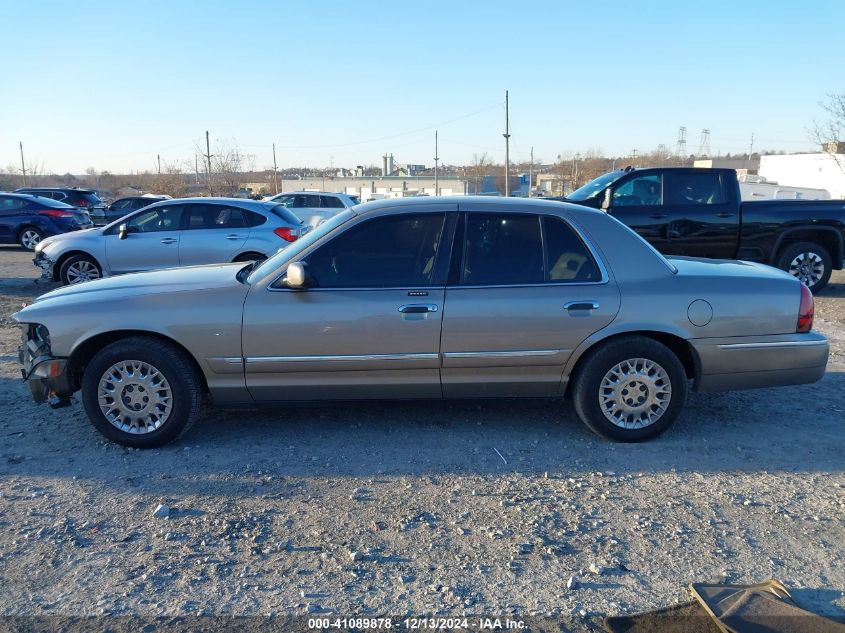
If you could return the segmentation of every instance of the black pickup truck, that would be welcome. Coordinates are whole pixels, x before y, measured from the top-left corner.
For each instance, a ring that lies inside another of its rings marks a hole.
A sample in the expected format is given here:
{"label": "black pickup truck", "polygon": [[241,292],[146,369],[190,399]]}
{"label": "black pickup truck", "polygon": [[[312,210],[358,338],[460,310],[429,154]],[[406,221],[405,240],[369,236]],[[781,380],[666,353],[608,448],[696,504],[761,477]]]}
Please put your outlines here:
{"label": "black pickup truck", "polygon": [[843,269],[845,255],[845,200],[818,201],[774,200],[742,202],[736,172],[730,169],[681,168],[654,168],[617,170],[598,177],[560,200],[603,209],[633,229],[664,254],[723,259],[740,259],[764,263],[786,270],[803,281],[814,293],[827,285],[832,269]]}

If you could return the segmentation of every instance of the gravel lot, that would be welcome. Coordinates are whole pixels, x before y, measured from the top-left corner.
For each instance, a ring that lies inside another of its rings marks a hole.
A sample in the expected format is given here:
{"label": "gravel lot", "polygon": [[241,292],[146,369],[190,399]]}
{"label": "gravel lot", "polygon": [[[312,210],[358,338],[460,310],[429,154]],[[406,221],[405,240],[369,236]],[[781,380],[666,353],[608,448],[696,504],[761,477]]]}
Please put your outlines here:
{"label": "gravel lot", "polygon": [[[835,273],[831,287],[817,298],[816,328],[831,337],[833,352],[825,380],[812,386],[710,395],[691,394],[685,413],[668,434],[644,445],[613,445],[590,434],[568,405],[544,402],[389,403],[299,407],[270,412],[210,412],[177,443],[157,451],[136,451],[105,442],[87,421],[79,403],[61,411],[33,405],[19,376],[15,355],[20,334],[8,317],[22,303],[53,286],[35,283],[31,255],[11,246],[0,251],[0,615],[112,615],[158,616],[300,614],[369,615],[550,614],[567,619],[573,628],[593,628],[601,615],[635,611],[686,600],[685,586],[692,581],[725,580],[750,583],[774,576],[793,588],[798,603],[828,616],[845,617],[845,271]],[[169,518],[152,517],[159,503],[170,506]]]}

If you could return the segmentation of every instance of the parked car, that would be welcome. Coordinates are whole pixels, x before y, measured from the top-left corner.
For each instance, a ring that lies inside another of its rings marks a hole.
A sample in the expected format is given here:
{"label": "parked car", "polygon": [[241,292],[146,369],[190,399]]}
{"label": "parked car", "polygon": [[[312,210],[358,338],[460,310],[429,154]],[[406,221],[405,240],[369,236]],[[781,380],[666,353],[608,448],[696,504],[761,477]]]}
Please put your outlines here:
{"label": "parked car", "polygon": [[599,177],[560,200],[603,209],[636,231],[664,254],[716,258],[739,259],[769,264],[790,272],[816,292],[826,287],[833,269],[842,269],[845,264],[845,210],[841,200],[767,200],[742,202],[736,172],[730,169],[680,168],[662,167],[658,168],[617,170]]}
{"label": "parked car", "polygon": [[296,192],[282,193],[265,199],[283,205],[294,213],[305,223],[315,227],[325,220],[335,215],[344,209],[354,206],[360,202],[358,198],[346,194],[326,192],[312,192]]}
{"label": "parked car", "polygon": [[95,225],[103,226],[121,218],[132,212],[143,208],[152,204],[163,200],[170,199],[170,196],[158,196],[144,195],[142,196],[131,196],[118,199],[104,207],[98,207],[90,213],[91,218]]}
{"label": "parked car", "polygon": [[91,227],[90,219],[85,211],[51,199],[37,197],[25,194],[7,193],[0,193],[0,243],[12,244],[16,243],[28,250],[34,250],[37,244],[47,237]]}
{"label": "parked car", "polygon": [[584,207],[536,200],[470,197],[381,201],[345,210],[261,263],[202,266],[136,274],[54,290],[12,316],[23,326],[25,341],[20,357],[34,399],[62,407],[77,390],[92,424],[108,438],[131,447],[154,447],[172,440],[198,417],[205,397],[219,405],[266,405],[315,400],[570,396],[581,419],[593,430],[615,440],[641,442],[666,430],[683,409],[688,389],[711,391],[810,383],[823,377],[828,357],[828,339],[812,331],[813,298],[807,287],[786,273],[761,264],[688,258],[667,259],[612,216]]}
{"label": "parked car", "polygon": [[44,279],[72,284],[124,273],[162,268],[222,262],[243,262],[263,259],[284,245],[295,240],[309,229],[281,204],[222,198],[191,198],[156,202],[104,227],[76,235],[66,235],[45,239],[37,246],[34,263],[41,268]]}
{"label": "parked car", "polygon": [[96,191],[91,189],[71,188],[31,187],[16,189],[16,193],[23,193],[51,199],[68,204],[75,207],[85,209],[92,217],[98,214],[99,210],[104,208],[105,204],[99,197]]}

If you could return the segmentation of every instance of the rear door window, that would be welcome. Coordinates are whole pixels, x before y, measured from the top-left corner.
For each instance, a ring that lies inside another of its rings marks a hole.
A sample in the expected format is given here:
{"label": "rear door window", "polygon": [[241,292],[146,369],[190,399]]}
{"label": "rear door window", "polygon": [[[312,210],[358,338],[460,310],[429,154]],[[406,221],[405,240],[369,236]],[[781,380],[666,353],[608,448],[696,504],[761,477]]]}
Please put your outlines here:
{"label": "rear door window", "polygon": [[212,204],[187,204],[185,228],[189,230],[194,229],[232,229],[243,228],[247,226],[242,209],[232,206]]}
{"label": "rear door window", "polygon": [[673,174],[668,178],[669,182],[667,202],[673,205],[721,205],[727,202],[720,173],[704,172],[678,172]]}
{"label": "rear door window", "polygon": [[293,208],[320,208],[320,196],[316,195],[296,195],[294,201]]}
{"label": "rear door window", "polygon": [[344,204],[339,198],[331,196],[320,196],[320,200],[321,202],[320,206],[324,208],[344,208]]}
{"label": "rear door window", "polygon": [[526,214],[470,213],[466,216],[465,238],[460,280],[461,285],[496,285],[539,284],[545,281],[540,218],[536,215]]}

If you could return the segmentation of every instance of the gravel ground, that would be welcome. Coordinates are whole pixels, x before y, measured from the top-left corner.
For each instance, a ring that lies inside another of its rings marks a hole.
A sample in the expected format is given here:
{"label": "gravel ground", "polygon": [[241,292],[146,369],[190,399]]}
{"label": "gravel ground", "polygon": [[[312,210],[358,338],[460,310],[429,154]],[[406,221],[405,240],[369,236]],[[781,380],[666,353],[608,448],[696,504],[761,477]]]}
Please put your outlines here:
{"label": "gravel ground", "polygon": [[[23,302],[52,287],[33,283],[36,273],[27,252],[0,246],[0,491],[0,614],[8,616],[85,616],[98,614],[156,616],[303,614],[370,615],[550,614],[564,618],[572,628],[593,628],[601,615],[642,610],[685,600],[687,583],[699,581],[753,582],[776,576],[793,589],[799,604],[829,616],[845,619],[845,270],[835,273],[832,286],[818,297],[816,327],[831,338],[833,352],[826,377],[817,385],[725,394],[691,395],[685,412],[670,432],[644,445],[614,445],[591,435],[568,405],[545,402],[390,403],[301,406],[273,412],[210,412],[176,444],[154,451],[136,451],[105,442],[86,420],[80,404],[59,411],[33,405],[19,377],[15,356],[19,335],[8,316]],[[167,519],[152,516],[159,503],[170,507]]]}

